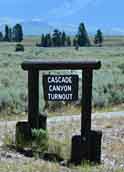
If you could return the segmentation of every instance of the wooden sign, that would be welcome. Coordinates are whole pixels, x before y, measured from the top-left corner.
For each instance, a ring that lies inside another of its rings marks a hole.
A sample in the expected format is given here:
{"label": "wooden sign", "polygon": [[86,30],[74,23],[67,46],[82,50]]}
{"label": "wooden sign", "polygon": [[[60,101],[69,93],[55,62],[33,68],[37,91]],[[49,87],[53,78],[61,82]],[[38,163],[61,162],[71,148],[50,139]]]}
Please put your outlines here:
{"label": "wooden sign", "polygon": [[43,75],[43,83],[44,95],[44,99],[48,101],[73,101],[78,100],[78,87],[79,79],[78,75]]}

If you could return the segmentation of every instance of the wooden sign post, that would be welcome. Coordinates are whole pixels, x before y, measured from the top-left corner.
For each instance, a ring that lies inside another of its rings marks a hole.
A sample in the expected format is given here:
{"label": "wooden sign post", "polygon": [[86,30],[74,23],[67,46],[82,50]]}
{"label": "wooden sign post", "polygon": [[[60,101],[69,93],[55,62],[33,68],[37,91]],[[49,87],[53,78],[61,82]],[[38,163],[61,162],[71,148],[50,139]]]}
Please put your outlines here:
{"label": "wooden sign post", "polygon": [[[40,128],[39,121],[39,71],[42,70],[69,70],[67,69],[76,70],[82,70],[82,87],[81,120],[81,135],[77,136],[77,135],[72,138],[72,143],[71,162],[77,163],[75,164],[81,163],[82,160],[87,160],[95,162],[100,162],[101,152],[101,139],[102,133],[97,131],[92,131],[91,128],[91,124],[92,102],[92,88],[93,70],[100,69],[101,65],[100,61],[46,61],[42,61],[30,60],[22,63],[22,67],[23,69],[28,71],[28,121],[32,129],[33,128]],[[43,82],[45,86],[44,92],[44,96],[46,100],[53,101],[70,101],[77,100],[78,96],[78,76],[76,75],[45,75],[43,78]]]}

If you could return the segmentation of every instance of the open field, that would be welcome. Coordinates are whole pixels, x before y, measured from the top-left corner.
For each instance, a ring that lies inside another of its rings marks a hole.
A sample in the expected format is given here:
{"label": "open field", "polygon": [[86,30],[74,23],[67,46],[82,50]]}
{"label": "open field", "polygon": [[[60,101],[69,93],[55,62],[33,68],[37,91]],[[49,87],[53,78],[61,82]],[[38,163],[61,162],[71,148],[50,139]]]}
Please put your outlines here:
{"label": "open field", "polygon": [[[9,114],[17,114],[24,113],[27,109],[27,72],[22,71],[20,64],[26,59],[49,59],[56,60],[54,59],[77,60],[100,60],[102,63],[102,68],[98,71],[94,71],[93,94],[93,103],[94,107],[100,108],[107,107],[124,103],[124,37],[105,37],[105,41],[103,47],[85,47],[79,48],[79,51],[76,51],[74,47],[58,48],[45,48],[35,47],[35,43],[41,39],[37,37],[27,37],[23,42],[25,48],[25,52],[15,52],[15,43],[10,43],[0,42],[0,111],[1,115],[4,111]],[[44,104],[42,94],[42,86],[40,82],[40,109],[42,110]],[[71,73],[78,73],[81,80],[81,71],[69,71]],[[78,104],[80,104],[81,92],[81,88],[79,91],[79,100]],[[51,106],[51,110],[55,110],[55,106]],[[57,104],[59,110],[61,105]],[[68,70],[63,72],[68,74]],[[40,79],[42,75],[40,72]]]}
{"label": "open field", "polygon": [[[40,39],[36,37],[32,37],[24,39],[23,43],[25,47],[25,52],[15,52],[15,43],[0,43],[0,115],[1,117],[5,115],[8,120],[8,115],[16,114],[20,117],[20,116],[24,117],[25,113],[27,110],[27,72],[22,71],[20,64],[26,59],[55,59],[86,60],[100,60],[102,63],[102,68],[98,71],[94,71],[93,94],[93,106],[99,109],[104,108],[108,110],[111,106],[118,107],[118,109],[124,107],[124,43],[124,37],[105,37],[105,41],[103,47],[87,47],[79,48],[79,51],[76,51],[74,47],[68,48],[43,48],[35,47],[35,43]],[[117,118],[107,119],[103,118],[93,119],[93,129],[103,131],[102,146],[102,164],[99,166],[91,166],[87,164],[79,166],[74,166],[66,167],[62,166],[57,162],[53,163],[49,162],[46,162],[41,159],[35,157],[33,158],[28,158],[18,153],[14,150],[11,150],[5,147],[0,146],[0,171],[6,172],[7,171],[12,171],[14,172],[19,171],[23,171],[27,172],[31,171],[56,172],[81,172],[85,171],[90,172],[124,172],[124,166],[123,162],[124,158],[124,118]],[[68,159],[70,155],[71,143],[71,139],[72,135],[80,133],[80,122],[70,121],[70,122],[54,125],[48,126],[48,130],[49,136],[55,139],[60,141],[61,152],[63,157]],[[4,126],[0,125],[1,132],[0,141],[0,145],[5,135],[4,143],[11,142],[9,135],[13,137],[15,136],[15,125],[8,125],[7,120]],[[73,106],[68,105],[68,107],[65,107],[66,115],[69,110],[69,114],[77,114],[80,110],[79,106],[74,107],[74,103]],[[60,110],[65,116],[65,114],[61,108],[62,107],[60,103],[55,103],[50,106],[50,110],[54,111],[57,110],[60,114]],[[42,90],[41,79],[40,80],[40,110],[42,110],[44,103],[42,94]],[[78,73],[81,81],[81,71],[67,71],[67,73]],[[79,91],[79,102],[76,102],[76,104],[80,104],[81,92],[81,88]],[[42,73],[40,73],[40,78],[42,78]],[[76,107],[78,109],[75,111]]]}

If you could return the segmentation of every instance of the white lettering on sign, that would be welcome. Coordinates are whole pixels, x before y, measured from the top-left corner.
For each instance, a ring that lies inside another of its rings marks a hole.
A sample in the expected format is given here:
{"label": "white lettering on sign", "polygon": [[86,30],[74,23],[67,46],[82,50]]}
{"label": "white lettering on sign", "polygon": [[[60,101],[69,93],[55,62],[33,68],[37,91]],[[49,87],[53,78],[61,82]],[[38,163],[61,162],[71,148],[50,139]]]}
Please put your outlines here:
{"label": "white lettering on sign", "polygon": [[78,99],[78,76],[76,75],[44,75],[43,77],[44,93],[45,100],[52,101],[74,101]]}
{"label": "white lettering on sign", "polygon": [[72,76],[68,76],[70,77],[66,76],[67,77],[62,76],[51,76],[53,77],[49,76],[48,79],[48,83],[61,83],[72,84]]}
{"label": "white lettering on sign", "polygon": [[66,91],[71,92],[72,90],[72,86],[70,85],[49,85],[49,90],[50,92],[57,91],[61,91],[68,92]]}
{"label": "white lettering on sign", "polygon": [[72,100],[72,94],[55,94],[57,93],[54,94],[48,93],[48,99],[51,100]]}

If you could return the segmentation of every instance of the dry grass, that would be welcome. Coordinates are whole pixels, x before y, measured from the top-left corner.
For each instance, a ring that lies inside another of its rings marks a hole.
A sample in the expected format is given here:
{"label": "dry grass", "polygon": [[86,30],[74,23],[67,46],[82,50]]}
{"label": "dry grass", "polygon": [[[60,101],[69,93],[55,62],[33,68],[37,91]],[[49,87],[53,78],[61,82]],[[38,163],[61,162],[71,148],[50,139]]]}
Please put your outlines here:
{"label": "dry grass", "polygon": [[0,162],[0,171],[3,172],[122,172],[124,171],[123,168],[110,169],[112,168],[110,167],[105,167],[104,165],[98,166],[90,166],[90,165],[86,163],[76,167],[77,166],[71,166],[70,168],[62,166],[61,166],[57,163],[43,162],[45,161],[40,160],[36,160],[32,159],[34,160],[26,161],[24,163],[20,162],[17,166],[17,162]]}
{"label": "dry grass", "polygon": [[123,155],[124,157],[124,144],[122,141],[121,143],[121,139],[120,141],[119,139],[117,143],[112,143],[110,148],[110,152],[112,152],[116,154]]}
{"label": "dry grass", "polygon": [[0,162],[0,171],[3,172],[58,172],[60,171],[60,167],[59,164],[55,163],[46,162],[37,160],[38,161],[34,160],[29,160],[31,161],[23,162],[18,163],[18,164],[17,166],[17,162],[7,162],[9,163],[4,162]]}
{"label": "dry grass", "polygon": [[[77,166],[70,165],[69,167],[64,167],[57,163],[46,162],[40,159],[34,159],[27,158],[23,159],[19,158],[12,160],[14,159],[3,160],[0,164],[0,172],[35,172],[33,171],[40,172],[123,172],[124,170],[123,162],[124,158],[124,141],[123,137],[124,125],[124,118],[120,117],[122,118],[100,119],[95,119],[91,122],[93,123],[93,127],[95,130],[102,129],[103,133],[102,148],[102,157],[105,156],[102,160],[102,164],[97,166],[98,165],[92,166],[87,163]],[[69,159],[70,155],[71,145],[71,138],[73,134],[77,134],[80,133],[80,121],[73,121],[72,119],[72,121],[54,125],[50,125],[48,128],[48,132],[50,136],[53,139],[49,142],[51,143],[51,148],[50,146],[51,151],[56,153],[63,157],[65,159]],[[111,127],[107,127],[107,125],[111,125]],[[113,163],[114,161],[115,165],[113,167]]]}

